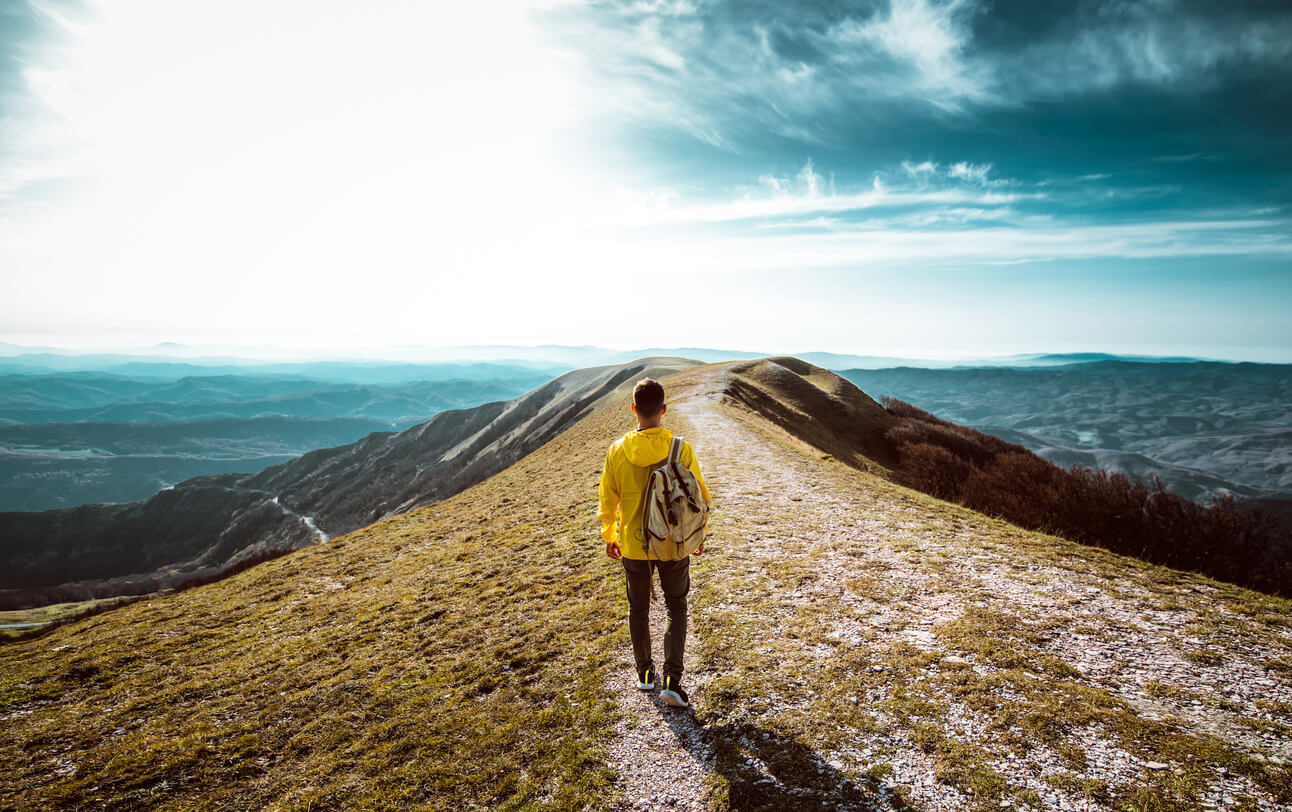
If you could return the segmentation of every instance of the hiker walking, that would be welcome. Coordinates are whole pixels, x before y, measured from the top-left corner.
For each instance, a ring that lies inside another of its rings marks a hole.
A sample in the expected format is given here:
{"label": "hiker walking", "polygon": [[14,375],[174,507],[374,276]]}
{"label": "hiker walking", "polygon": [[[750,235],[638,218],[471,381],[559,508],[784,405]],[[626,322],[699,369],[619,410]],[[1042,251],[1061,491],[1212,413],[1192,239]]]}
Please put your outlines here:
{"label": "hiker walking", "polygon": [[662,384],[646,377],[635,384],[631,407],[638,425],[608,448],[599,488],[599,517],[608,557],[621,561],[625,570],[630,632],[639,690],[653,690],[656,676],[649,624],[649,607],[652,591],[652,572],[657,570],[668,616],[663,641],[664,656],[661,701],[676,707],[688,707],[688,696],[681,686],[687,623],[690,555],[702,555],[710,496],[691,446],[660,425],[667,408]]}

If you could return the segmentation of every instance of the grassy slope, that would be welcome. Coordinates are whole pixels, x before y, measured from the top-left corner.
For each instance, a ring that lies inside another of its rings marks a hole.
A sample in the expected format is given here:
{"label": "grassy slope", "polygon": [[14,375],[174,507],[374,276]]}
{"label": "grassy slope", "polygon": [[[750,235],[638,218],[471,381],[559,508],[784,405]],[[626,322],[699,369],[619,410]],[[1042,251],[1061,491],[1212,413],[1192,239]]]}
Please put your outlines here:
{"label": "grassy slope", "polygon": [[410,512],[206,587],[129,606],[0,650],[0,715],[6,730],[0,749],[10,779],[0,785],[0,805],[210,808],[402,807],[421,803],[431,808],[520,807],[544,803],[567,809],[604,797],[609,775],[594,747],[611,707],[601,690],[609,651],[624,644],[617,573],[601,555],[595,523],[595,489],[606,444],[625,428],[623,406],[598,412],[505,472],[443,503]]}
{"label": "grassy slope", "polygon": [[[0,649],[0,751],[10,779],[0,785],[0,807],[341,808],[504,808],[606,806],[612,778],[600,748],[614,709],[603,688],[611,652],[627,645],[619,571],[602,557],[595,529],[595,487],[606,445],[627,426],[623,403],[596,413],[510,469],[444,503],[410,512],[212,585],[116,610]],[[988,807],[1000,797],[1029,800],[1005,787],[937,721],[949,694],[990,719],[1000,732],[1046,737],[1045,718],[1099,719],[1125,732],[1126,746],[1168,757],[1188,750],[1225,763],[1277,791],[1287,774],[1137,717],[1105,695],[1040,689],[1026,672],[1050,675],[1062,688],[1070,674],[1016,628],[983,610],[939,635],[1003,665],[990,679],[963,668],[930,669],[930,655],[899,644],[844,649],[824,635],[841,610],[821,601],[794,601],[788,595],[812,579],[811,555],[776,568],[758,567],[744,553],[745,540],[767,529],[720,510],[712,552],[697,564],[694,608],[699,657],[691,673],[703,692],[703,720],[712,730],[739,731],[754,723],[798,744],[801,758],[779,750],[759,754],[815,776],[809,755],[841,749],[879,724],[894,725],[943,766],[940,781],[974,789]],[[801,451],[802,446],[749,417],[768,443],[786,443],[830,485],[863,493],[906,540],[902,552],[936,573],[953,554],[994,553],[1129,579],[1165,601],[1190,600],[1180,587],[1203,581],[1005,525]],[[1243,621],[1217,634],[1272,634],[1289,604],[1226,585],[1206,582]],[[740,746],[719,741],[714,804],[780,804],[733,768]],[[901,605],[903,584],[886,580],[883,570],[860,567],[847,588],[880,604]],[[1140,808],[1169,808],[1185,790],[1148,787]],[[973,528],[979,549],[949,550],[940,541],[950,530]],[[800,700],[768,708],[767,696],[787,690]],[[1138,789],[1094,788],[1132,802]],[[696,369],[668,382],[672,391],[704,373]],[[992,694],[1004,686],[1014,698],[1003,706]],[[770,638],[764,618],[775,614],[778,631]],[[851,701],[858,696],[875,697],[874,709]],[[990,608],[991,596],[966,595]]]}
{"label": "grassy slope", "polygon": [[[1052,774],[1049,784],[1079,798],[1134,812],[1196,809],[1207,785],[1223,770],[1244,777],[1269,797],[1292,804],[1292,777],[1282,764],[1257,758],[1225,736],[1208,735],[1175,718],[1149,719],[1121,698],[1081,677],[1075,666],[1054,656],[1048,642],[1066,635],[1110,633],[1075,618],[1080,602],[1060,604],[1044,615],[1030,612],[977,582],[985,568],[1002,568],[1024,582],[1039,572],[1061,571],[1075,583],[1097,585],[1152,615],[1174,615],[1173,625],[1206,638],[1205,653],[1218,665],[1256,645],[1285,655],[1266,664],[1270,675],[1286,682],[1292,674],[1291,602],[1009,525],[832,461],[737,401],[725,410],[767,443],[782,446],[819,491],[855,495],[843,522],[874,521],[901,565],[863,548],[828,549],[840,527],[778,522],[752,508],[742,512],[721,511],[711,546],[717,553],[699,562],[692,608],[707,702],[703,721],[721,732],[715,794],[736,808],[799,809],[803,801],[784,787],[812,787],[825,754],[837,754],[848,775],[873,792],[896,772],[889,762],[930,761],[938,782],[961,791],[974,809],[1046,807],[1035,790],[1009,782],[993,765],[1038,747],[1053,750],[1069,771]],[[1137,758],[1181,766],[1119,784],[1082,778],[1087,758],[1076,734],[1091,729]],[[826,559],[840,553],[854,561],[844,583],[820,583]],[[1149,693],[1205,704],[1222,701],[1173,684],[1156,684]],[[928,625],[929,596],[951,595],[964,609]],[[787,536],[770,561],[748,545],[771,534]],[[1283,723],[1243,720],[1286,741],[1292,729]],[[935,633],[933,648],[913,646],[902,634],[925,629]],[[907,793],[895,782],[884,803],[901,808]],[[1271,717],[1292,718],[1292,706],[1264,703]],[[766,775],[743,767],[748,758],[770,765]],[[1238,808],[1257,808],[1256,799],[1237,797]],[[974,665],[944,660],[948,655],[968,657]],[[757,783],[774,772],[778,781]]]}
{"label": "grassy slope", "polygon": [[[107,610],[118,604],[129,603],[133,598],[104,598],[77,602],[51,604],[35,608],[18,610],[0,611],[0,626],[11,624],[30,624],[58,623],[74,619],[77,615]],[[31,627],[0,628],[0,640],[8,639],[16,639],[39,634],[39,630]]]}

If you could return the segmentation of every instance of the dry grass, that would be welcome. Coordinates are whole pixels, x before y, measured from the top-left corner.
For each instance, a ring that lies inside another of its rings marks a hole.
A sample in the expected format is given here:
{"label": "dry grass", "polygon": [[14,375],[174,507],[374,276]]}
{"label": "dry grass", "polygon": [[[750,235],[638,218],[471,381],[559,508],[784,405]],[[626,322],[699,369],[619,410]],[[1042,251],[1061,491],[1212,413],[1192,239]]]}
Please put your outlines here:
{"label": "dry grass", "polygon": [[0,649],[0,714],[6,729],[0,752],[8,768],[0,806],[129,809],[159,806],[191,808],[574,808],[603,805],[611,779],[599,743],[609,730],[613,705],[603,694],[609,653],[625,644],[618,572],[601,553],[593,499],[606,443],[623,430],[623,410],[598,412],[509,470],[454,498],[383,522],[205,587],[134,604]]}
{"label": "dry grass", "polygon": [[[1071,773],[1046,781],[1072,795],[1120,809],[1192,809],[1220,769],[1245,777],[1275,800],[1292,803],[1292,781],[1286,768],[1257,758],[1230,741],[1193,730],[1177,720],[1147,718],[1117,696],[1085,679],[1046,644],[1057,637],[1083,633],[1114,640],[1122,637],[1112,621],[1093,626],[1074,617],[1038,617],[974,585],[974,575],[994,566],[1021,582],[1039,586],[1063,570],[1129,603],[1191,617],[1215,637],[1187,657],[1210,666],[1224,665],[1226,650],[1256,639],[1289,650],[1282,620],[1292,605],[1284,600],[1019,528],[893,484],[872,474],[832,463],[742,408],[728,410],[763,439],[796,456],[804,477],[818,493],[858,493],[844,521],[885,527],[883,546],[963,606],[952,619],[926,626],[933,635],[932,649],[916,647],[893,637],[918,628],[925,587],[905,584],[891,566],[862,550],[848,550],[850,575],[802,598],[791,598],[815,577],[825,538],[838,545],[839,528],[818,526],[791,506],[778,525],[726,513],[711,545],[716,552],[698,566],[694,606],[702,653],[696,671],[707,684],[705,722],[716,729],[737,724],[766,730],[815,754],[841,754],[849,778],[874,780],[864,787],[875,791],[895,758],[910,763],[912,748],[932,763],[937,782],[957,788],[975,809],[1044,808],[1038,792],[1007,779],[993,764],[1041,748],[1054,753]],[[1115,785],[1082,776],[1088,758],[1077,733],[1090,730],[1138,760],[1184,765]],[[778,530],[781,540],[774,565],[747,551],[751,539],[763,540]],[[735,773],[721,776],[717,797],[750,797],[751,788]],[[840,628],[864,630],[851,641],[832,639],[827,632]],[[1253,722],[1253,729],[1288,736],[1280,722]],[[891,784],[887,802],[900,805],[911,800]],[[1269,673],[1288,675],[1287,660],[1270,661]],[[975,668],[944,660],[947,656],[971,659]]]}

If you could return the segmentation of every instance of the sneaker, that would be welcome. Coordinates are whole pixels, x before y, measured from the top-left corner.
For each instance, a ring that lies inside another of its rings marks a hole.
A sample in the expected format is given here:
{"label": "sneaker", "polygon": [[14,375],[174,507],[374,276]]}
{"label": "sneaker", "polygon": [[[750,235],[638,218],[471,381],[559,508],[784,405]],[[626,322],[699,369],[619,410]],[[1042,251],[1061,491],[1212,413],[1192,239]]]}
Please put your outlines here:
{"label": "sneaker", "polygon": [[676,677],[670,676],[666,676],[664,680],[664,687],[660,694],[660,699],[669,705],[682,708],[688,707],[688,700],[687,693],[680,686],[680,680]]}
{"label": "sneaker", "polygon": [[637,678],[636,687],[641,690],[646,691],[655,688],[653,680],[654,673],[652,668],[648,667],[638,671]]}

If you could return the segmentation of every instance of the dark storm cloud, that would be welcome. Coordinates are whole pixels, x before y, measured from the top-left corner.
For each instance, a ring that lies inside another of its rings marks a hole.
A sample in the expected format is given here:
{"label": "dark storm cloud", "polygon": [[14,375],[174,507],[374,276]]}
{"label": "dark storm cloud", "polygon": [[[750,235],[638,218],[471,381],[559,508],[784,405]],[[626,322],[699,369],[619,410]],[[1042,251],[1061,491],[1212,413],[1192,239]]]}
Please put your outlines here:
{"label": "dark storm cloud", "polygon": [[[1272,89],[1286,85],[1292,60],[1292,11],[1277,3],[1098,2],[1059,4],[998,0],[994,2],[896,0],[878,3],[610,3],[566,10],[548,17],[551,30],[605,77],[612,110],[633,126],[676,127],[705,143],[743,151],[817,145],[844,151],[885,147],[884,131],[921,128],[930,135],[909,145],[913,153],[986,114],[1020,108],[1068,120],[1088,109],[1098,116],[1114,110],[1121,130],[1153,126],[1158,102],[1172,111],[1170,125],[1197,124],[1205,141],[1211,103],[1235,113],[1224,97],[1227,88],[1261,82]],[[1270,105],[1261,97],[1239,112],[1256,130],[1287,132],[1287,105]],[[1117,109],[1120,95],[1129,94],[1138,110]]]}

